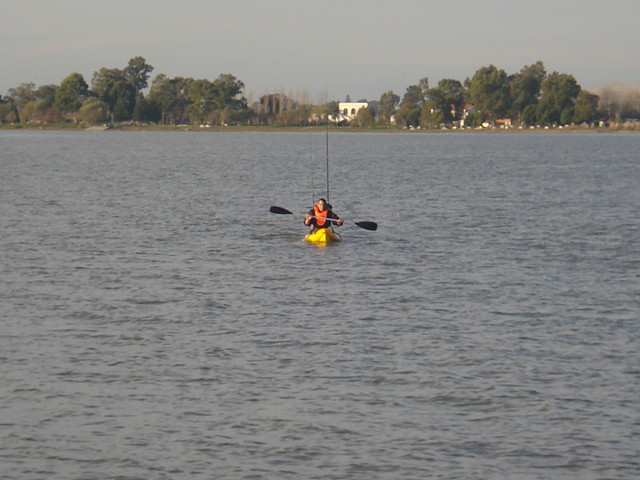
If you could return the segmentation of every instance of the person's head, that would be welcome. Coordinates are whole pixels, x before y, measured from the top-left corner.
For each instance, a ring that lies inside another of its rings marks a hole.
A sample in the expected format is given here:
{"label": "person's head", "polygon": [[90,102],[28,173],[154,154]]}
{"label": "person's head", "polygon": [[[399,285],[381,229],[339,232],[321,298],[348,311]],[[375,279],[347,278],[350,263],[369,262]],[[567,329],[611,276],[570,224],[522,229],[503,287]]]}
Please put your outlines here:
{"label": "person's head", "polygon": [[326,200],[324,198],[320,198],[317,203],[318,208],[322,211],[326,210],[328,208],[327,205],[328,205]]}

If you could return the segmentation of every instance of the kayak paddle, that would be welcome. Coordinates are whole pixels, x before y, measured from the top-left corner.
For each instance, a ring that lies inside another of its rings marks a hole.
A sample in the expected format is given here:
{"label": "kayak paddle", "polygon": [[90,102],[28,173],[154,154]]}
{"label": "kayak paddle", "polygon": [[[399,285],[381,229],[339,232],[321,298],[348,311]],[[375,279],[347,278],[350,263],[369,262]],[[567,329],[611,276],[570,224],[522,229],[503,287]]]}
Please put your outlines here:
{"label": "kayak paddle", "polygon": [[[378,226],[377,222],[367,221],[362,221],[360,222],[353,222],[357,226],[366,230],[374,231],[377,230]],[[270,206],[270,212],[276,214],[292,214],[294,213],[282,207],[276,206]],[[314,217],[317,218],[319,217]]]}
{"label": "kayak paddle", "polygon": [[282,207],[276,206],[271,206],[270,208],[270,212],[276,214],[293,214],[292,212]]}

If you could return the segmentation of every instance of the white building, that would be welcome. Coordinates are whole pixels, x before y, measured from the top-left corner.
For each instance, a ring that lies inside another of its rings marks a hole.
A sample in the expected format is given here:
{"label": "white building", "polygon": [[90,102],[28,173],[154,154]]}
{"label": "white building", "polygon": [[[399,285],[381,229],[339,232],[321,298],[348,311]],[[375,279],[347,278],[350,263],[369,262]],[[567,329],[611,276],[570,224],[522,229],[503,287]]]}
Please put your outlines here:
{"label": "white building", "polygon": [[330,120],[336,123],[346,122],[350,122],[356,117],[359,110],[368,106],[368,102],[341,102],[338,106],[339,111],[337,115],[328,117]]}

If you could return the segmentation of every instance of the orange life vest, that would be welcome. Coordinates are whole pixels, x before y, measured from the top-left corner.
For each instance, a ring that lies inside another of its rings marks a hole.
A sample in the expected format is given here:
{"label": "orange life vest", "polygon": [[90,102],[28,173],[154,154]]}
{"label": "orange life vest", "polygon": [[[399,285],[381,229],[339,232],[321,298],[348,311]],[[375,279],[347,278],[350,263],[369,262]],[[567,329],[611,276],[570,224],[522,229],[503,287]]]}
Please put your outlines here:
{"label": "orange life vest", "polygon": [[323,211],[319,210],[318,206],[314,204],[314,210],[315,222],[318,227],[324,227],[327,222],[330,226],[331,222],[325,218],[329,215],[330,211],[329,209]]}

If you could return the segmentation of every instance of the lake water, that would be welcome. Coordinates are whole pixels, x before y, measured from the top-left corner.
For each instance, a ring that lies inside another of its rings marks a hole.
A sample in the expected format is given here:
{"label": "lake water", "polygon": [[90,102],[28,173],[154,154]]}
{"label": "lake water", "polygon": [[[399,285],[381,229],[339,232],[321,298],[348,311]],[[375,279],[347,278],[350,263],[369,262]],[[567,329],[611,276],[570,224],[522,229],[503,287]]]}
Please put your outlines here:
{"label": "lake water", "polygon": [[[0,479],[27,479],[637,479],[640,475],[640,134],[392,134],[338,133],[330,135],[330,202],[345,221],[342,243],[323,248],[303,243],[302,213],[326,190],[324,133],[0,132],[0,138]],[[378,221],[376,232],[359,229],[354,221]],[[271,204],[290,209],[297,215],[270,215]]]}

